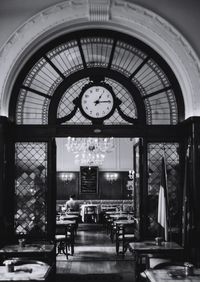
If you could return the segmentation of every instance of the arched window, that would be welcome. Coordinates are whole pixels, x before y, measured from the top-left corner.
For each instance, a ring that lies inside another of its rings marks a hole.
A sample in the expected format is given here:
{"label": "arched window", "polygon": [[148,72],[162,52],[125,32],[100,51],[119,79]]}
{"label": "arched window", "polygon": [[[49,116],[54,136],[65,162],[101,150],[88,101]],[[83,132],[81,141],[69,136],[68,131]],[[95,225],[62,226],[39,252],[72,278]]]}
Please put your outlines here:
{"label": "arched window", "polygon": [[[13,88],[10,107],[10,118],[18,124],[59,125],[65,124],[70,125],[92,124],[99,123],[106,125],[120,125],[143,124],[150,125],[161,124],[175,125],[184,118],[184,105],[181,90],[174,74],[163,58],[151,48],[137,39],[115,31],[91,29],[72,33],[59,37],[43,46],[30,58],[21,71]],[[87,104],[87,96],[94,97],[91,104]]]}

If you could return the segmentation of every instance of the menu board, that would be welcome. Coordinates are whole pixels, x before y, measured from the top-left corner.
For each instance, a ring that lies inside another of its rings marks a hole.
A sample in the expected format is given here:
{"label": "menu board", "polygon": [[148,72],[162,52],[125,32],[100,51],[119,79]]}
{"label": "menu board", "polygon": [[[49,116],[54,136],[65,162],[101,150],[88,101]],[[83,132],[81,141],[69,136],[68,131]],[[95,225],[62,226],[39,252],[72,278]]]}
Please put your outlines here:
{"label": "menu board", "polygon": [[97,194],[98,190],[98,167],[94,166],[81,166],[80,169],[80,193],[85,194]]}

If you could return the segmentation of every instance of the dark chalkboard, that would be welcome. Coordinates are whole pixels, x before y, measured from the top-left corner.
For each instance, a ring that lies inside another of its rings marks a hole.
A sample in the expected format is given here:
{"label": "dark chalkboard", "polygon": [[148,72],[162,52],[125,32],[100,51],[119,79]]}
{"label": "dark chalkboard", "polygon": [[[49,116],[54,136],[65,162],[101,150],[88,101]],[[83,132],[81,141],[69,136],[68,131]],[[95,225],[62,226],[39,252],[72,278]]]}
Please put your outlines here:
{"label": "dark chalkboard", "polygon": [[81,166],[80,169],[80,193],[85,194],[97,194],[98,192],[98,167],[94,166],[88,167],[90,166]]}

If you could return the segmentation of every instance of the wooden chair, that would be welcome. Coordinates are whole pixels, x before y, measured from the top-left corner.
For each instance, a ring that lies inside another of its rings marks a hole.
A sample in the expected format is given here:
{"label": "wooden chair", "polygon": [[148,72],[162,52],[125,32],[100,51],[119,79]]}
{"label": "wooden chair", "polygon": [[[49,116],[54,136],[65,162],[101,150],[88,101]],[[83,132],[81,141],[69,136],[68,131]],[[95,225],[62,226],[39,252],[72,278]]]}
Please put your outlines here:
{"label": "wooden chair", "polygon": [[85,215],[85,221],[88,222],[96,222],[97,220],[96,206],[88,206],[84,208],[86,209],[84,211]]}
{"label": "wooden chair", "polygon": [[[75,241],[74,236],[74,225],[72,224],[70,224],[65,226],[63,225],[57,225],[56,230],[55,240],[56,246],[56,255],[61,254],[65,254],[67,259],[68,259],[68,254],[73,255],[74,253],[74,245]],[[70,254],[68,251],[68,249],[70,249]]]}
{"label": "wooden chair", "polygon": [[70,214],[70,218],[69,219],[67,215],[66,215],[62,217],[63,220],[72,221],[73,222],[74,220],[75,224],[74,227],[75,235],[77,235],[78,225],[79,221],[79,217],[77,217],[77,215]]}
{"label": "wooden chair", "polygon": [[[129,243],[132,242],[136,241],[135,232],[135,223],[131,224],[117,224],[116,227],[116,251],[117,255],[121,254],[123,255],[126,253],[128,246]],[[120,250],[120,246],[122,250],[121,252]]]}
{"label": "wooden chair", "polygon": [[[110,223],[110,238],[113,244],[113,241],[114,243],[117,228],[116,221],[117,221],[116,219],[112,219]],[[120,217],[120,220],[126,220],[127,218],[127,217],[125,214],[123,218],[122,214]]]}

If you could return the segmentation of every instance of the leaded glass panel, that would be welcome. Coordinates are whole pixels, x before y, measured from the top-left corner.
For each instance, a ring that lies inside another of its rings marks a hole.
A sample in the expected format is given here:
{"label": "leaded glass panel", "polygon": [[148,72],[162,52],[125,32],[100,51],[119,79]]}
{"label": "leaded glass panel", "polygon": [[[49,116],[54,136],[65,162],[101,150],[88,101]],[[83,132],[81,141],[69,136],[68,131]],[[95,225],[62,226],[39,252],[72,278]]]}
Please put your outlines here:
{"label": "leaded glass panel", "polygon": [[63,75],[67,76],[71,73],[83,68],[83,63],[81,57],[80,51],[79,49],[77,40],[73,40],[62,44],[61,44],[52,50],[47,53],[47,56],[56,67]]}
{"label": "leaded glass panel", "polygon": [[31,234],[36,237],[44,235],[46,233],[47,211],[46,201],[47,187],[47,143],[20,142],[15,144],[15,205],[14,226],[16,234],[23,234],[27,235]]}
{"label": "leaded glass panel", "polygon": [[100,66],[103,67],[107,67],[109,62],[111,52],[113,43],[113,39],[109,38],[97,37],[88,37],[90,38],[85,38],[81,39],[81,43],[87,67],[96,67]]}
{"label": "leaded glass panel", "polygon": [[[78,97],[81,91],[83,86],[88,83],[89,83],[89,78],[85,78],[81,80],[80,80],[72,85],[73,86],[69,87],[62,97],[58,106],[58,108],[57,117],[60,118],[67,116],[74,110],[75,104],[73,103],[74,99]],[[72,123],[70,124],[76,123],[83,124],[88,123],[87,121],[82,115],[78,109],[76,116],[73,117],[73,120],[70,119],[67,123]]]}
{"label": "leaded glass panel", "polygon": [[20,124],[37,124],[41,122],[41,120],[43,124],[47,124],[48,111],[49,101],[50,100],[40,95],[37,95],[33,92],[22,89],[20,92],[20,98],[17,103],[17,110],[16,114],[17,118],[17,123]]}
{"label": "leaded glass panel", "polygon": [[131,46],[131,45],[121,41],[117,41],[117,42],[113,59],[112,64],[112,68],[123,73],[124,74],[128,77],[133,73],[135,72],[135,71],[140,65],[147,56],[147,55],[133,46]]}
{"label": "leaded glass panel", "polygon": [[149,226],[148,226],[150,234],[154,235],[154,236],[158,234],[157,212],[158,206],[158,195],[160,187],[161,177],[161,163],[163,155],[166,161],[167,177],[168,197],[169,208],[168,206],[169,214],[169,218],[170,226],[169,230],[171,229],[178,228],[179,213],[178,198],[180,180],[179,159],[178,148],[179,150],[179,144],[175,143],[152,143],[148,145],[148,210]]}

